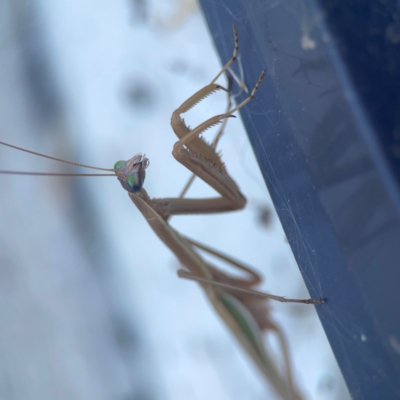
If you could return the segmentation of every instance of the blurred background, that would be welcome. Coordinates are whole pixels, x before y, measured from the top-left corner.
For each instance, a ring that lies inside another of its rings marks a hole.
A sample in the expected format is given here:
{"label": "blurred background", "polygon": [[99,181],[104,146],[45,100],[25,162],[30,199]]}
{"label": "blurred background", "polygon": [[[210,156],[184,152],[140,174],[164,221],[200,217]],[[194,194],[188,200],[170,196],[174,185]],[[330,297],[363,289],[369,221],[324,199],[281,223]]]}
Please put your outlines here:
{"label": "blurred background", "polygon": [[[55,178],[0,175],[0,399],[253,399],[276,398],[274,393],[216,316],[195,283],[177,279],[176,272],[179,266],[175,258],[156,237],[115,178]],[[170,117],[175,108],[214,77],[221,67],[196,1],[116,0],[57,1],[33,0],[2,0],[0,4],[0,140],[35,151],[83,163],[110,168],[120,159],[128,159],[140,151],[150,158],[145,187],[152,197],[173,197],[178,195],[191,174],[170,156],[176,138],[170,127]],[[308,295],[270,200],[239,119],[230,120],[220,147],[229,171],[250,201],[245,211],[213,216],[172,218],[172,225],[185,234],[253,265],[265,278],[264,290],[275,294],[303,298]],[[271,304],[274,318],[288,337],[296,383],[307,399],[347,399],[347,390],[312,306]],[[0,146],[0,169],[27,171],[74,172],[78,169]],[[191,127],[226,108],[226,95],[216,94],[190,112],[187,118]],[[213,196],[213,191],[197,180],[188,197]],[[267,344],[275,354],[278,365],[282,365],[282,355],[273,337],[266,337]]]}

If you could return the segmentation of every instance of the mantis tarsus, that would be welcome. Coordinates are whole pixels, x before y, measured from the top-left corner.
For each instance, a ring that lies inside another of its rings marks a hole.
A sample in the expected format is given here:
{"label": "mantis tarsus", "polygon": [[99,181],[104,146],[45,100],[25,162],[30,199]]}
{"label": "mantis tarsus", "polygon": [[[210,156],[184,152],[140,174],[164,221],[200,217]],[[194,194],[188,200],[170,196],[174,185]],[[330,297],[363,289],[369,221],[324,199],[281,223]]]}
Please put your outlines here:
{"label": "mantis tarsus", "polygon": [[[229,67],[235,61],[238,48],[238,40],[236,28],[234,28],[235,44],[233,56],[211,83],[200,90],[183,103],[173,114],[171,120],[172,128],[179,139],[173,149],[173,154],[176,159],[218,192],[222,197],[207,199],[186,199],[182,196],[178,198],[152,199],[142,186],[145,179],[145,170],[149,163],[147,158],[139,154],[127,161],[117,162],[113,169],[101,169],[116,175],[134,203],[157,235],[174,253],[184,268],[177,272],[180,277],[197,281],[202,287],[215,309],[257,365],[265,378],[273,384],[277,392],[283,399],[301,399],[300,395],[293,385],[287,348],[285,339],[280,329],[269,317],[269,313],[264,301],[269,298],[284,302],[295,302],[311,304],[322,303],[320,299],[299,300],[270,295],[253,290],[261,281],[261,277],[251,269],[238,262],[180,234],[169,225],[168,220],[172,215],[210,213],[238,210],[245,206],[246,200],[230,176],[215,149],[215,145],[207,144],[199,135],[212,126],[224,121],[252,100],[264,76],[262,72],[249,97],[240,104],[224,113],[210,118],[192,130],[187,127],[181,116],[205,97],[217,90],[226,90],[215,82]],[[275,367],[263,344],[261,333],[265,330],[275,332],[281,344],[286,366],[286,372],[283,376]],[[248,278],[239,278],[228,275],[204,260],[196,249],[206,252],[222,260],[247,274]]]}

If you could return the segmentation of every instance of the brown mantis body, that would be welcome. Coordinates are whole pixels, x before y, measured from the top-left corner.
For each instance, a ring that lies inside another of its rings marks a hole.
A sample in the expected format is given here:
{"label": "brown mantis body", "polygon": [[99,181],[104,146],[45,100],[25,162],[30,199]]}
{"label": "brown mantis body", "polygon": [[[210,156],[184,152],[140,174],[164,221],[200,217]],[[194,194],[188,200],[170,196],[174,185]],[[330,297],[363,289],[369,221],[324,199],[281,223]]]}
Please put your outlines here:
{"label": "brown mantis body", "polygon": [[[168,220],[171,215],[211,213],[239,210],[245,206],[246,200],[235,183],[229,175],[214,146],[206,143],[199,135],[209,128],[231,117],[233,113],[247,104],[254,96],[265,73],[262,73],[249,97],[237,106],[223,114],[212,117],[192,130],[187,127],[181,115],[212,92],[225,89],[213,82],[223,73],[236,58],[237,48],[237,33],[235,28],[235,46],[234,55],[212,82],[185,101],[172,115],[171,125],[179,140],[174,146],[172,154],[178,161],[211,186],[219,193],[220,197],[208,199],[187,199],[183,198],[151,199],[143,187],[145,176],[145,170],[148,165],[148,158],[138,155],[125,162],[117,162],[113,170],[123,186],[127,190],[132,201],[143,215],[156,234],[177,257],[184,268],[178,272],[180,277],[195,280],[201,285],[212,305],[253,360],[267,380],[272,383],[279,396],[284,399],[302,399],[300,395],[293,385],[287,348],[284,336],[278,326],[271,321],[265,299],[271,298],[283,302],[296,302],[312,304],[323,302],[319,299],[297,300],[266,294],[253,290],[261,281],[261,277],[249,268],[200,244],[181,235],[169,225]],[[262,331],[273,331],[278,337],[284,355],[286,371],[283,375],[278,371],[263,344]],[[246,278],[233,277],[221,271],[203,259],[197,249],[208,252],[247,274]]]}

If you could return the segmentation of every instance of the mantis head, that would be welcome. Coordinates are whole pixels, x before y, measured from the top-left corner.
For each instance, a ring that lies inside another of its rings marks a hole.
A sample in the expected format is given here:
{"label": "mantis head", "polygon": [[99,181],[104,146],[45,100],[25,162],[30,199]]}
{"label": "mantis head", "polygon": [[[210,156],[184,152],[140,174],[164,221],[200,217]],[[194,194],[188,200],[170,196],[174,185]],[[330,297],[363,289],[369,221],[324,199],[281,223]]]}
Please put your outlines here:
{"label": "mantis head", "polygon": [[114,166],[114,170],[121,184],[124,189],[131,193],[135,193],[140,191],[143,185],[145,178],[145,170],[149,164],[149,160],[143,154],[138,154],[126,161],[118,161]]}

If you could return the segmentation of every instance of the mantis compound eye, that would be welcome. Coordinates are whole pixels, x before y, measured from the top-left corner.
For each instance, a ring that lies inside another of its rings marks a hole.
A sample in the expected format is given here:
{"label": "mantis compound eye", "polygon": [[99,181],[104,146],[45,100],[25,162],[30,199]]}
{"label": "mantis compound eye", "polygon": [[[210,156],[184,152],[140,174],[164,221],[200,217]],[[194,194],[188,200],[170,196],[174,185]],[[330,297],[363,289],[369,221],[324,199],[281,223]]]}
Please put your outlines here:
{"label": "mantis compound eye", "polygon": [[118,170],[123,167],[123,165],[127,162],[123,160],[121,160],[117,162],[114,165],[114,170]]}
{"label": "mantis compound eye", "polygon": [[126,181],[126,186],[130,189],[126,189],[130,192],[134,193],[140,191],[142,187],[143,183],[143,181],[142,181],[139,173],[137,172],[135,172],[127,176]]}

